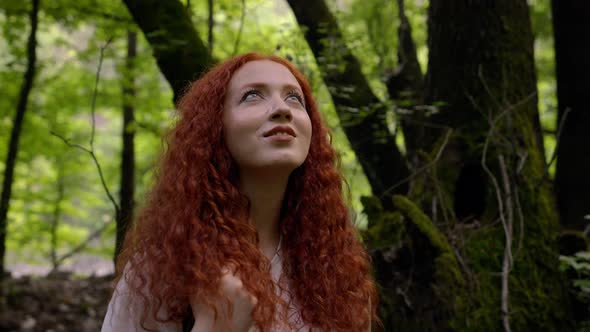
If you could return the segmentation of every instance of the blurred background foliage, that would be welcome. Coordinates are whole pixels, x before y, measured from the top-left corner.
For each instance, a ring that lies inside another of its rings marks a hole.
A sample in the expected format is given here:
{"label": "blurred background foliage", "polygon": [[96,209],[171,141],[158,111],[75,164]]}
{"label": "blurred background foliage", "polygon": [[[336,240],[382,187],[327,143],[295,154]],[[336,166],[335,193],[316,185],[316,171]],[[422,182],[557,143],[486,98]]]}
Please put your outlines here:
{"label": "blurred background foliage", "polygon": [[[135,132],[135,201],[139,207],[152,184],[154,166],[165,145],[162,137],[175,122],[174,93],[155,60],[152,48],[121,0],[47,0],[41,2],[38,25],[36,74],[20,139],[8,216],[5,265],[9,271],[23,264],[50,268],[52,264],[69,265],[73,260],[99,257],[110,264],[115,250],[115,210],[105,191],[105,185],[118,201],[120,183],[124,94],[122,88],[130,82],[126,67],[128,31],[138,32],[137,55],[133,60],[135,124],[126,130]],[[396,250],[401,248],[409,218],[421,228],[434,223],[437,227],[420,229],[449,261],[444,271],[457,274],[459,262],[464,276],[474,278],[466,263],[454,261],[467,242],[476,243],[482,237],[482,245],[470,248],[478,252],[474,266],[499,265],[501,250],[488,257],[489,248],[499,249],[492,237],[502,233],[485,228],[455,220],[448,223],[437,223],[436,216],[416,214],[413,204],[397,199],[405,207],[393,212],[368,197],[374,193],[345,133],[330,90],[324,82],[326,67],[320,66],[325,61],[334,66],[343,66],[337,52],[314,55],[289,3],[278,0],[213,0],[213,26],[209,22],[209,0],[181,0],[199,37],[207,43],[213,59],[222,60],[237,54],[252,51],[277,54],[291,59],[309,79],[323,117],[330,128],[350,196],[350,207],[358,227],[365,232],[365,240],[379,247],[393,244]],[[345,43],[359,63],[362,73],[375,96],[384,105],[389,134],[393,134],[400,150],[405,153],[402,119],[388,88],[388,79],[399,71],[399,6],[394,0],[325,0],[336,20]],[[4,173],[14,115],[27,62],[30,1],[0,1],[0,175]],[[554,37],[550,0],[527,0],[534,37],[534,56],[539,109],[546,161],[551,161],[557,145],[558,120]],[[405,12],[411,28],[421,72],[424,76],[429,65],[428,12],[431,0],[405,1]],[[573,282],[570,289],[580,302],[590,303],[588,255],[583,252],[561,257],[561,269]],[[498,304],[490,300],[482,311],[466,310],[478,306],[478,302],[457,304],[456,311],[499,317]],[[93,151],[102,171],[102,179],[90,154],[64,143],[64,139],[87,149],[91,148],[94,122]],[[428,191],[439,184],[427,182],[414,181],[414,189]],[[531,196],[524,202],[530,206],[552,204]],[[552,220],[545,224],[532,220],[533,233],[545,225],[550,232]],[[180,36],[167,36],[169,45],[182,43]],[[526,282],[514,277],[510,282],[526,290]],[[431,150],[429,155],[419,156],[429,162],[438,162]],[[554,162],[548,170],[552,181],[556,171]],[[99,236],[86,243],[86,239],[102,228]],[[538,298],[545,299],[544,294],[534,293],[530,298]],[[474,237],[461,237],[473,229]],[[445,104],[434,100],[434,109]],[[339,41],[327,39],[322,43],[331,44]],[[86,244],[81,252],[76,251],[80,244]],[[423,202],[417,202],[418,207],[425,211]],[[532,263],[521,269],[538,267]],[[445,200],[437,201],[445,209]],[[56,262],[61,256],[69,259]],[[536,251],[534,242],[529,250]]]}
{"label": "blurred background foliage", "polygon": [[[123,67],[127,31],[136,27],[122,2],[115,0],[57,0],[42,4],[39,23],[37,76],[30,99],[30,111],[26,117],[18,157],[13,195],[10,205],[7,244],[7,266],[20,262],[46,264],[50,253],[49,232],[53,211],[59,206],[61,214],[57,235],[57,253],[65,253],[72,249],[94,229],[103,223],[111,224],[97,241],[86,250],[110,258],[113,253],[114,230],[113,212],[90,156],[65,144],[52,131],[80,145],[88,145],[91,130],[90,109],[101,47],[111,38],[112,42],[106,47],[96,99],[96,153],[109,188],[116,193],[119,171]],[[219,60],[248,51],[281,54],[295,59],[311,82],[323,115],[333,132],[335,146],[339,152],[343,172],[350,187],[353,208],[357,215],[359,227],[365,227],[366,221],[359,198],[370,193],[369,185],[340,126],[328,92],[322,80],[314,58],[287,4],[280,1],[251,0],[246,1],[214,0],[213,56]],[[338,20],[347,43],[362,65],[362,69],[373,90],[382,100],[386,99],[385,77],[396,69],[397,29],[397,7],[393,1],[379,0],[335,0],[327,1]],[[162,148],[161,134],[173,123],[174,111],[170,87],[161,75],[145,39],[140,32],[136,61],[138,93],[134,101],[138,126],[136,141],[137,200],[141,201],[142,195],[151,183],[151,169]],[[30,5],[27,1],[3,1],[0,13],[1,36],[0,43],[0,155],[5,155],[16,101],[26,61],[25,49]],[[556,101],[550,8],[547,1],[531,0],[530,5],[535,35],[535,57],[538,76],[539,102],[547,155],[551,157],[555,144]],[[427,67],[426,24],[427,1],[408,1],[405,12],[411,23],[422,71]],[[207,40],[208,10],[207,1],[189,1],[192,20],[203,40]],[[390,122],[392,129],[397,124],[392,111]],[[59,195],[58,186],[60,182],[64,185],[63,194]],[[403,144],[403,136],[398,134],[398,142]],[[5,167],[0,160],[0,172]]]}

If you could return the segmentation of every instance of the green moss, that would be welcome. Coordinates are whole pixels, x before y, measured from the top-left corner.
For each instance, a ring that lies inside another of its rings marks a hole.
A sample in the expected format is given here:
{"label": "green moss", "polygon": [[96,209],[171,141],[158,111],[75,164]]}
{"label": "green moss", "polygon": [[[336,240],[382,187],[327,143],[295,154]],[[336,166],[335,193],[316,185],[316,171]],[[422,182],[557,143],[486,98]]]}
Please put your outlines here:
{"label": "green moss", "polygon": [[420,210],[417,206],[404,196],[396,195],[393,199],[394,205],[415,224],[422,233],[427,236],[427,237],[435,248],[441,253],[452,252],[452,251],[446,239],[436,228],[432,223],[429,217]]}
{"label": "green moss", "polygon": [[394,205],[399,209],[404,216],[408,217],[409,221],[427,238],[429,242],[435,249],[438,254],[434,260],[434,281],[433,287],[440,297],[441,301],[449,305],[449,311],[456,313],[460,311],[463,306],[464,301],[462,298],[465,287],[465,280],[459,266],[454,253],[445,236],[440,232],[427,215],[422,212],[414,203],[404,196],[398,195],[393,197]]}
{"label": "green moss", "polygon": [[[519,219],[515,220],[512,248],[514,264],[509,276],[509,303],[511,328],[516,331],[542,330],[547,331],[571,331],[572,326],[568,311],[569,303],[564,302],[564,290],[560,273],[556,270],[558,266],[555,239],[557,219],[553,207],[553,201],[550,194],[539,178],[534,178],[532,169],[526,178],[520,180],[519,193],[522,209],[527,212],[522,223],[525,230],[521,230]],[[477,325],[479,331],[494,331],[501,330],[501,274],[505,243],[504,232],[500,224],[478,228],[469,233],[463,249],[476,283],[470,287],[470,305],[465,315],[454,320],[458,331],[471,331],[470,326]]]}
{"label": "green moss", "polygon": [[402,235],[404,232],[404,227],[401,214],[397,212],[392,212],[384,211],[382,206],[378,198],[374,196],[364,196],[360,198],[364,208],[364,212],[368,217],[369,221],[367,230],[363,234],[365,242],[370,248],[379,248],[387,246],[396,246],[400,244]]}
{"label": "green moss", "polygon": [[[468,265],[469,279],[461,270],[454,252],[446,237],[412,201],[402,196],[394,196],[394,204],[427,238],[438,253],[434,261],[434,282],[432,287],[451,313],[449,327],[456,331],[502,331],[501,312],[501,274],[505,242],[502,226],[476,228],[467,235],[461,254]],[[509,302],[511,327],[515,331],[541,330],[548,331],[569,331],[572,327],[567,314],[568,304],[563,303],[563,290],[559,282],[555,283],[557,270],[554,262],[557,258],[549,229],[554,226],[555,219],[551,219],[554,214],[550,208],[551,200],[541,195],[543,188],[523,185],[520,197],[536,197],[527,191],[536,189],[537,201],[522,201],[523,207],[533,213],[527,218],[521,244],[519,244],[520,230],[516,225],[513,245],[514,265],[509,277]]]}

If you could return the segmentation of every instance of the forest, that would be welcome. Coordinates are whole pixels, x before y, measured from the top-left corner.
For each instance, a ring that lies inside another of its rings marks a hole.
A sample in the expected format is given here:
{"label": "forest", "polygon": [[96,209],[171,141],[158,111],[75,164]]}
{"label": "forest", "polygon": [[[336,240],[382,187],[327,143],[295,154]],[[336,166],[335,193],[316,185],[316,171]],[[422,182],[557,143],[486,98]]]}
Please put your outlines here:
{"label": "forest", "polygon": [[279,55],[292,61],[308,78],[338,155],[352,217],[372,260],[374,278],[378,285],[380,324],[374,324],[373,331],[590,331],[590,108],[585,98],[590,64],[590,2],[583,0],[21,0],[4,0],[0,2],[0,242],[0,331],[98,331],[106,312],[114,266],[123,239],[153,182],[155,165],[165,147],[163,136],[176,120],[176,103],[188,84],[213,65],[240,53],[255,52]]}

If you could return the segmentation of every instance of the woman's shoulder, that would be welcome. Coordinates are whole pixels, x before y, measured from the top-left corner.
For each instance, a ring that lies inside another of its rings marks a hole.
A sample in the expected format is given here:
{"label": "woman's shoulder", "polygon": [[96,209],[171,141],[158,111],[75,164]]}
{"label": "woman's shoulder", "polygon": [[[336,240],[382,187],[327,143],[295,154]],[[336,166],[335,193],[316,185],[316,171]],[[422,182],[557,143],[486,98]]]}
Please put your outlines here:
{"label": "woman's shoulder", "polygon": [[[129,285],[130,271],[127,266],[118,281],[108,306],[107,313],[103,322],[101,332],[130,331],[147,331],[145,328],[152,330],[167,332],[178,332],[182,331],[182,325],[178,322],[170,322],[164,323],[158,322],[155,318],[150,316],[151,308],[149,303],[145,303],[133,294]],[[162,305],[156,316],[161,317],[167,317],[166,308]],[[142,328],[141,318],[144,313],[147,315]]]}

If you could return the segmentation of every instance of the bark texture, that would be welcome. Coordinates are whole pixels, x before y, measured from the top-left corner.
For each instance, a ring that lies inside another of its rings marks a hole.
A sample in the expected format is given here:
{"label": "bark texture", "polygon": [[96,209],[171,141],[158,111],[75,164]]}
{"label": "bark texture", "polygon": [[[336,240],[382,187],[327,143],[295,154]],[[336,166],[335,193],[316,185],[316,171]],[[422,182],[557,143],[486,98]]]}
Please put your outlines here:
{"label": "bark texture", "polygon": [[[373,203],[363,202],[370,220],[367,238],[377,249],[372,252],[376,275],[382,286],[382,313],[386,331],[402,330],[411,331],[574,331],[571,304],[558,268],[557,237],[559,224],[552,189],[544,177],[546,167],[538,117],[532,35],[527,2],[523,0],[474,1],[466,0],[431,0],[429,10],[429,64],[424,93],[425,103],[433,106],[425,118],[424,137],[420,142],[418,155],[424,165],[413,179],[408,200],[400,197],[393,199],[402,221],[395,224],[395,212],[381,212],[379,217],[371,217]],[[381,234],[377,242],[370,234]],[[389,236],[393,241],[384,241]]]}
{"label": "bark texture", "polygon": [[[563,331],[572,330],[568,299],[558,267],[556,239],[558,223],[552,190],[544,179],[545,159],[538,116],[532,33],[527,2],[522,0],[475,1],[465,0],[431,0],[429,11],[429,66],[425,84],[425,103],[439,105],[437,110],[428,120],[441,128],[452,128],[452,133],[445,142],[441,142],[442,130],[430,129],[425,131],[424,147],[428,152],[440,149],[442,153],[434,166],[434,192],[425,185],[411,195],[424,206],[433,207],[432,199],[436,197],[437,211],[448,210],[450,218],[438,222],[438,226],[450,237],[463,264],[463,269],[470,281],[464,309],[455,312],[449,326],[458,330],[496,331],[501,329]],[[472,222],[467,225],[456,222]]]}
{"label": "bark texture", "polygon": [[174,95],[174,102],[178,100],[189,83],[200,76],[213,62],[208,49],[199,37],[193,25],[189,14],[180,1],[174,0],[169,1],[151,0],[123,0],[134,20],[142,31],[151,46],[160,69],[173,89]]}
{"label": "bark texture", "polygon": [[404,158],[395,143],[395,138],[389,131],[385,120],[386,106],[375,96],[361,70],[360,64],[345,43],[336,20],[323,0],[287,0],[290,5],[321,70],[324,81],[329,90],[342,126],[371,185],[374,194],[381,198],[384,207],[392,208],[391,198],[394,193],[407,193],[407,183],[401,183],[409,174]]}
{"label": "bark texture", "polygon": [[27,43],[27,65],[20,92],[9,143],[8,152],[6,158],[1,197],[0,198],[0,280],[4,275],[5,242],[6,238],[8,212],[11,195],[12,184],[14,176],[14,170],[16,163],[20,137],[25,114],[27,110],[28,99],[33,86],[37,56],[36,52],[37,42],[36,38],[38,22],[38,17],[40,2],[39,0],[33,0],[30,15],[31,28]]}
{"label": "bark texture", "polygon": [[588,104],[588,78],[590,74],[590,35],[586,32],[590,31],[590,21],[588,17],[590,13],[590,2],[582,0],[559,1],[552,0],[552,9],[554,29],[558,107],[557,127],[563,122],[558,143],[555,183],[558,207],[562,225],[571,229],[584,230],[590,222],[590,218],[584,218],[590,215],[590,177],[588,173],[590,167],[590,111]]}

